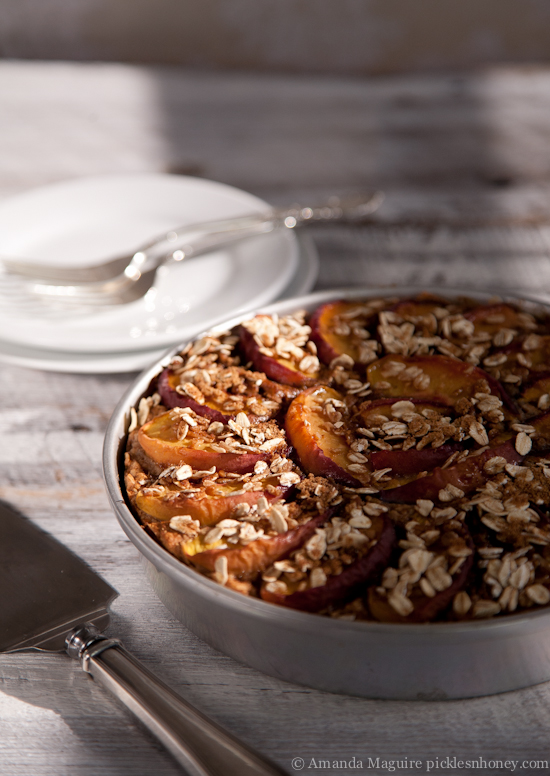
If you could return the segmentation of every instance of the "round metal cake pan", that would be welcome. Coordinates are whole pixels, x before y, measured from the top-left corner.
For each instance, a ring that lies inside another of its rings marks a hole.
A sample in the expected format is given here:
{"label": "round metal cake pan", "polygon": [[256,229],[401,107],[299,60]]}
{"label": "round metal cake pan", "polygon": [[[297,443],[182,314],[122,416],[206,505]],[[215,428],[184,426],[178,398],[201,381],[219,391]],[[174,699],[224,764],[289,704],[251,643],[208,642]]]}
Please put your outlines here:
{"label": "round metal cake pan", "polygon": [[[130,410],[147,391],[152,380],[186,343],[179,344],[146,370],[123,396],[113,414],[106,433],[103,461],[107,490],[120,525],[141,555],[151,586],[170,612],[196,635],[221,652],[276,678],[327,691],[373,698],[436,700],[481,696],[509,691],[550,680],[550,607],[493,619],[458,623],[394,624],[343,621],[284,608],[242,595],[221,586],[180,563],[145,532],[129,508],[123,488],[123,460]],[[325,301],[383,296],[409,296],[420,289],[403,288],[339,290],[314,294],[270,305],[261,312],[285,314],[301,309],[312,310]],[[491,294],[445,290],[439,292],[446,297],[466,295],[486,302]],[[218,327],[221,332],[252,316],[249,312]]]}

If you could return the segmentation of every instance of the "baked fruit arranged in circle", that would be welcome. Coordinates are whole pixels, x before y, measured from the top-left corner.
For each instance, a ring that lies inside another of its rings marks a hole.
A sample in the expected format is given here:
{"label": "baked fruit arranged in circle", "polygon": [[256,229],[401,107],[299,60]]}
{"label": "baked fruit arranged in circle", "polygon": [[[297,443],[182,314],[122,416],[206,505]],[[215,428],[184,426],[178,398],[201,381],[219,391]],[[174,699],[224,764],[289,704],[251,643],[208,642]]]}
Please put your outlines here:
{"label": "baked fruit arranged in circle", "polygon": [[335,300],[309,313],[301,311],[285,316],[257,315],[232,331],[209,335],[189,344],[164,369],[132,413],[125,459],[125,487],[131,506],[144,529],[180,561],[214,581],[240,593],[278,605],[342,619],[405,623],[456,621],[499,616],[550,604],[550,315],[498,300],[488,303],[423,295],[409,299]]}

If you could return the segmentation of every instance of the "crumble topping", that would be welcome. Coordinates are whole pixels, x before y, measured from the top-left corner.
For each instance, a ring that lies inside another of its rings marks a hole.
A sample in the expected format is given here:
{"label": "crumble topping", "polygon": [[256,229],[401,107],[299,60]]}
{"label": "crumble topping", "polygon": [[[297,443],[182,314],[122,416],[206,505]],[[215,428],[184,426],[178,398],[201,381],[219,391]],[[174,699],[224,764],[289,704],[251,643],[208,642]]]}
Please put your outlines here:
{"label": "crumble topping", "polygon": [[243,327],[252,334],[261,354],[270,357],[276,356],[292,363],[296,369],[307,374],[315,375],[319,370],[320,364],[315,343],[309,339],[311,328],[305,323],[306,311],[299,311],[292,315],[284,316],[258,316],[243,323]]}
{"label": "crumble topping", "polygon": [[308,315],[304,310],[288,316],[259,315],[243,323],[240,330],[207,335],[185,347],[130,413],[125,468],[126,493],[142,526],[181,561],[212,580],[242,594],[344,620],[372,620],[402,622],[453,621],[501,616],[550,604],[550,412],[550,324],[548,317],[496,299],[484,305],[469,299],[448,300],[424,295],[407,301],[393,298],[331,303]]}

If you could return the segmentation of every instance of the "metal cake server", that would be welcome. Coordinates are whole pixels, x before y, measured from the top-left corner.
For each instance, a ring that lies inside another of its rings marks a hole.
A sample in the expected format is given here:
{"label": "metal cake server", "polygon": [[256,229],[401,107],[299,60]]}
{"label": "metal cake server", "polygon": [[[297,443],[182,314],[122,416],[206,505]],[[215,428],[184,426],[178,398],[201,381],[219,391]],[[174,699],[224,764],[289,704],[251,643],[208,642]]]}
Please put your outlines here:
{"label": "metal cake server", "polygon": [[0,502],[0,652],[13,652],[30,649],[55,652],[65,650],[70,656],[79,660],[84,670],[121,700],[167,748],[190,776],[284,776],[284,772],[255,753],[191,706],[143,666],[115,639],[108,638],[99,631],[109,623],[108,606],[119,594],[67,548],[10,508]]}

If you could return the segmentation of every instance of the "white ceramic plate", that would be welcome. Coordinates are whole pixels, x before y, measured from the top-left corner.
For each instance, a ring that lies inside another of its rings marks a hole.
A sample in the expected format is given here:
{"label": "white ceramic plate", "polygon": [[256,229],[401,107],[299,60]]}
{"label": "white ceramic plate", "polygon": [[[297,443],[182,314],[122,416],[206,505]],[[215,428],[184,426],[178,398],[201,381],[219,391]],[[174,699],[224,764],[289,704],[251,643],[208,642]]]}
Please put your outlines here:
{"label": "white ceramic plate", "polygon": [[[299,252],[295,235],[289,229],[242,241],[231,247],[186,263],[160,268],[154,288],[144,298],[133,303],[88,315],[65,315],[53,318],[0,309],[0,340],[34,348],[85,353],[124,352],[164,348],[200,329],[208,328],[219,320],[268,303],[280,295],[297,271]],[[76,266],[90,264],[124,252],[133,253],[145,240],[188,223],[267,210],[269,205],[246,192],[218,183],[187,177],[156,174],[137,174],[85,178],[35,189],[0,204],[0,256]]]}
{"label": "white ceramic plate", "polygon": [[[87,374],[131,372],[143,369],[161,357],[166,348],[125,352],[98,353],[74,353],[28,347],[0,340],[0,362],[24,367],[50,371]],[[314,286],[318,273],[318,255],[313,241],[309,235],[298,233],[299,259],[297,271],[279,297],[279,301],[308,293]]]}

